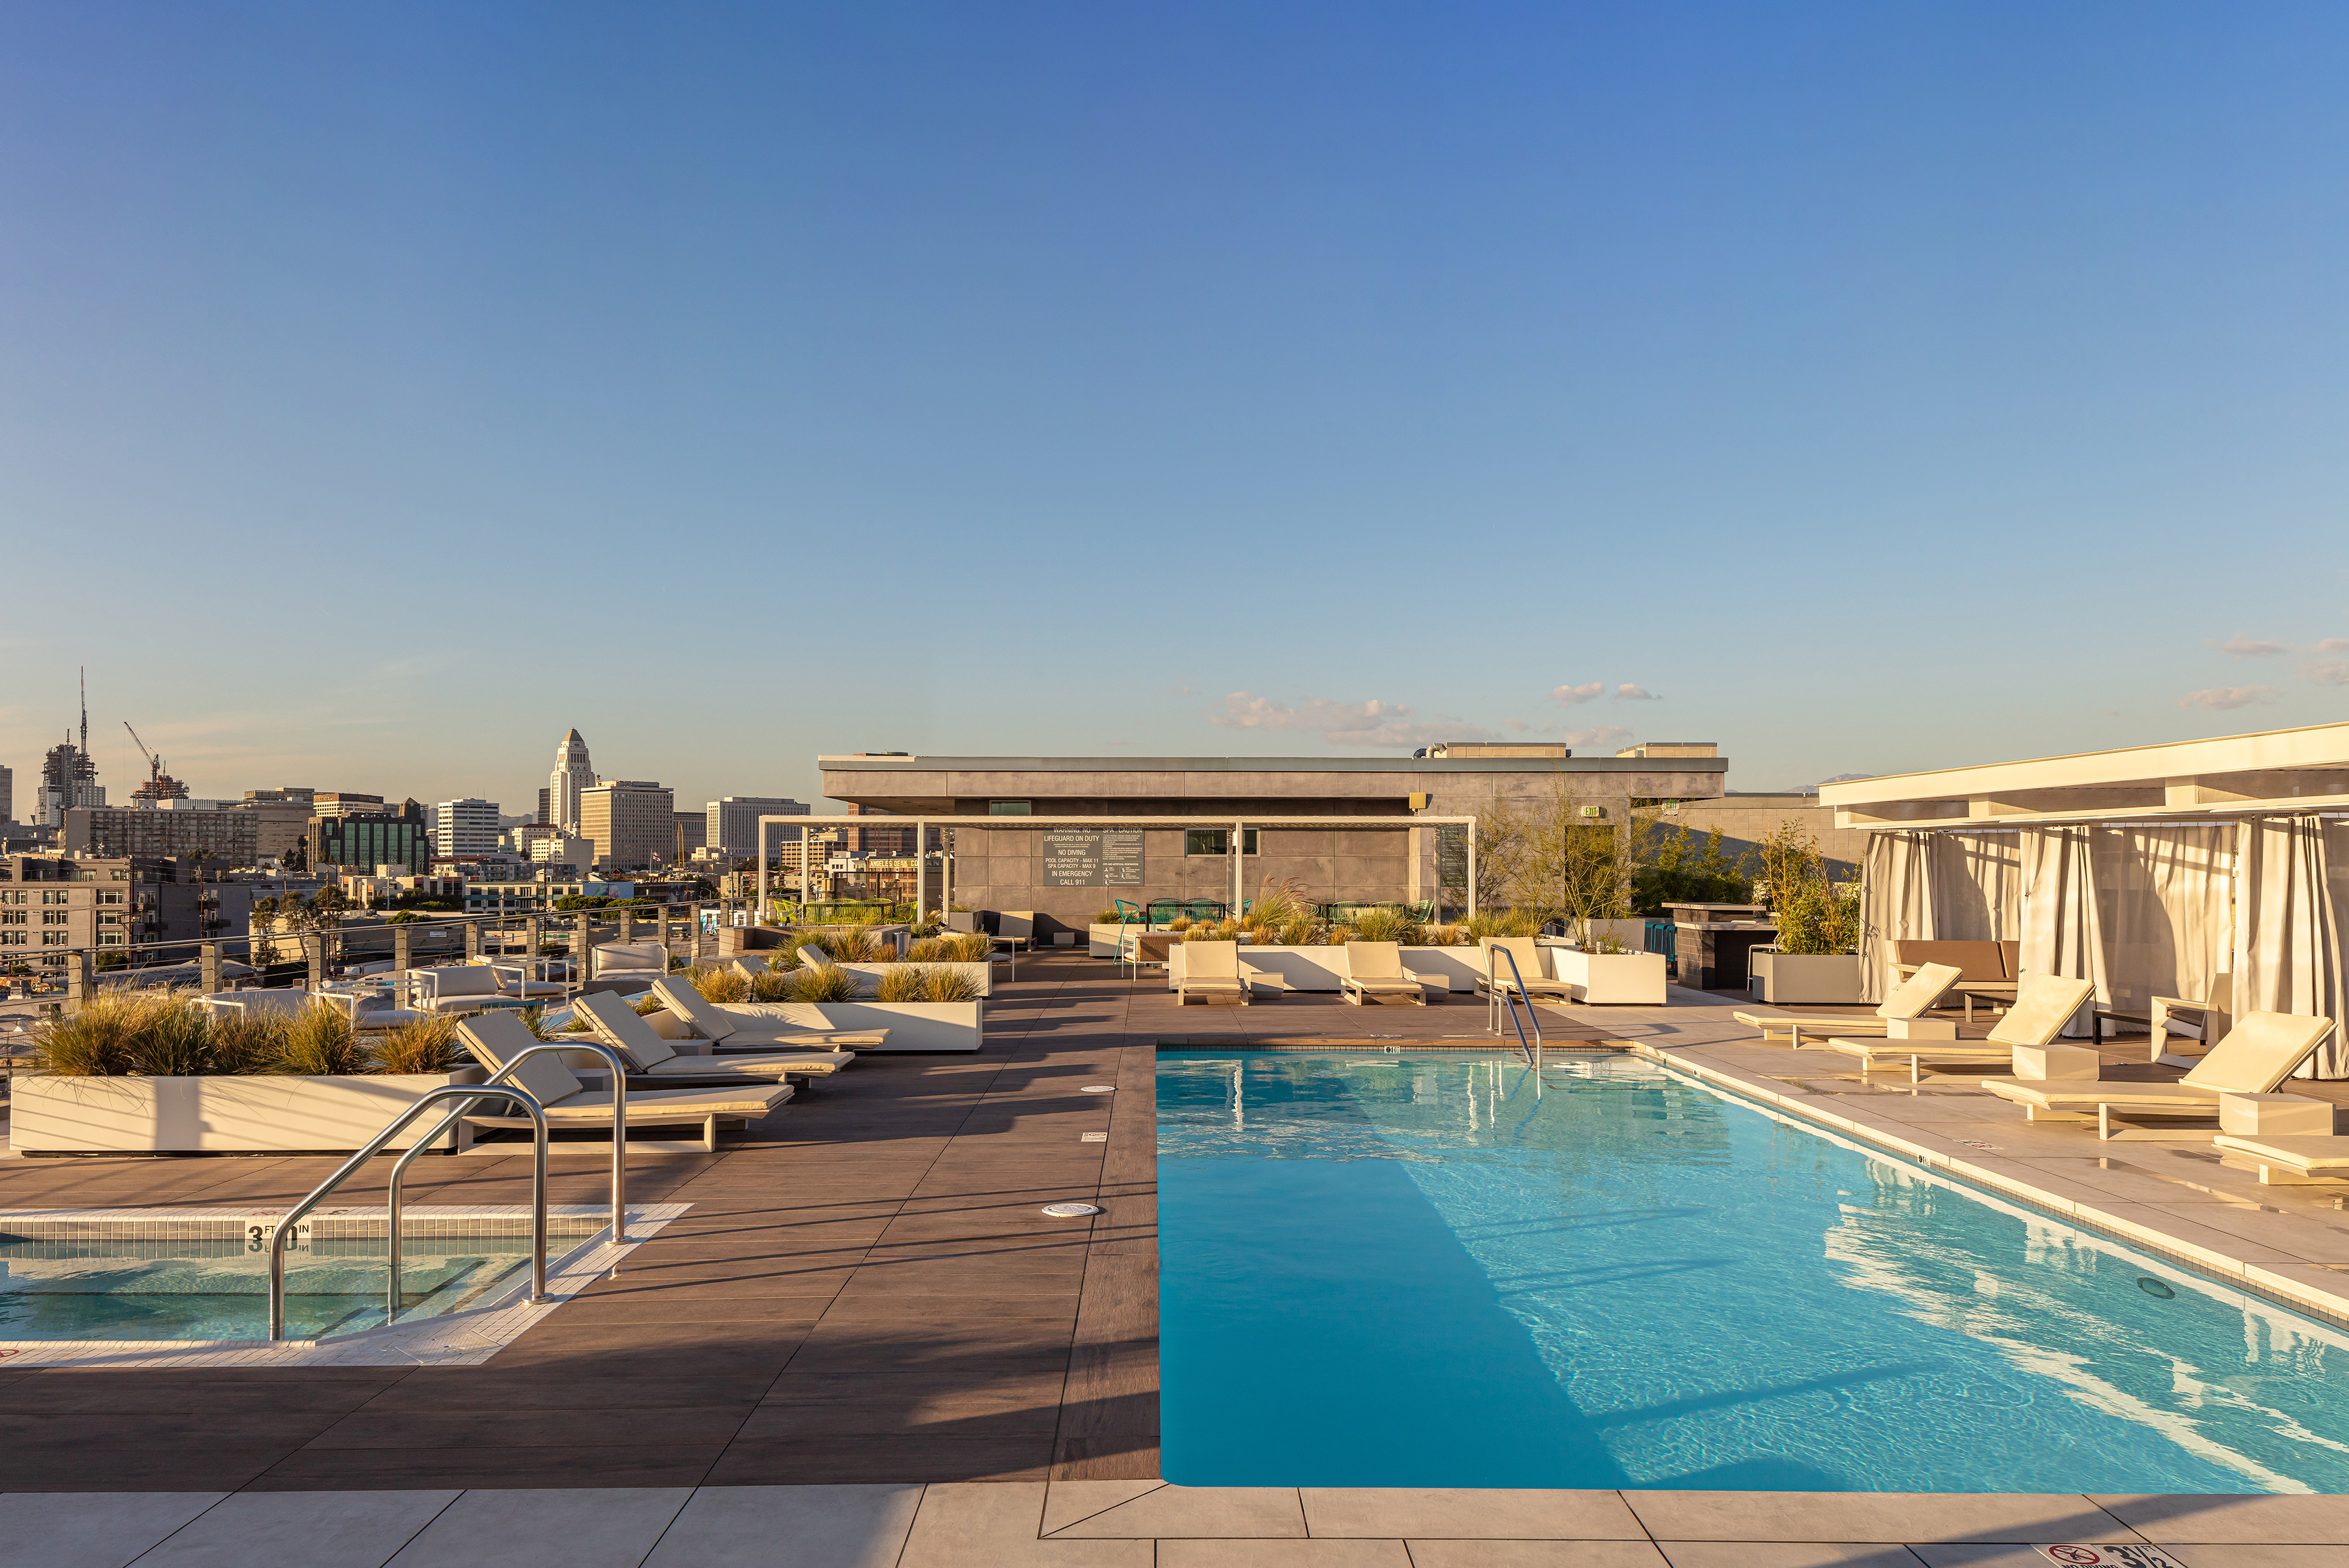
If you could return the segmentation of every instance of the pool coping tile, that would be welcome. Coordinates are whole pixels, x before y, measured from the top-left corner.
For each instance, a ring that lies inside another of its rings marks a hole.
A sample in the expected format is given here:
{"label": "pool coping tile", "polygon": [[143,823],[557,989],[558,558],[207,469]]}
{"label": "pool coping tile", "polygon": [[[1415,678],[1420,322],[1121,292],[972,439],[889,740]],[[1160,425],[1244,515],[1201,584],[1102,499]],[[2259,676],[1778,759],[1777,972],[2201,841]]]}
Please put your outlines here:
{"label": "pool coping tile", "polygon": [[1624,1494],[1611,1490],[1422,1488],[1298,1488],[1308,1530],[1313,1538],[1376,1538],[1640,1540],[1650,1535]]}

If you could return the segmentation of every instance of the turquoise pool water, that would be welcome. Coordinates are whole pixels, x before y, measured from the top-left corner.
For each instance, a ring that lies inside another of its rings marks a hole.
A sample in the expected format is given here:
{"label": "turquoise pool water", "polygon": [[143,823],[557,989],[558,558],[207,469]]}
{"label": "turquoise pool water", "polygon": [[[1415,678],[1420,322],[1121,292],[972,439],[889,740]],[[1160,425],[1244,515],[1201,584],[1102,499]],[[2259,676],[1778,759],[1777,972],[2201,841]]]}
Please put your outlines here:
{"label": "turquoise pool water", "polygon": [[[256,1247],[238,1240],[33,1240],[0,1235],[0,1341],[211,1341],[266,1338],[267,1256]],[[285,1332],[290,1339],[316,1339],[381,1325],[386,1320],[388,1257],[382,1238],[322,1243],[288,1255]],[[531,1250],[527,1235],[413,1241],[402,1247],[403,1323],[460,1310],[510,1279],[526,1277]]]}
{"label": "turquoise pool water", "polygon": [[2107,1241],[1791,1124],[1624,1055],[1552,1062],[1539,1085],[1519,1061],[1441,1055],[1163,1053],[1158,1061],[1164,1474],[1180,1483],[1945,1491],[2194,1492],[2349,1490],[2349,1334]]}

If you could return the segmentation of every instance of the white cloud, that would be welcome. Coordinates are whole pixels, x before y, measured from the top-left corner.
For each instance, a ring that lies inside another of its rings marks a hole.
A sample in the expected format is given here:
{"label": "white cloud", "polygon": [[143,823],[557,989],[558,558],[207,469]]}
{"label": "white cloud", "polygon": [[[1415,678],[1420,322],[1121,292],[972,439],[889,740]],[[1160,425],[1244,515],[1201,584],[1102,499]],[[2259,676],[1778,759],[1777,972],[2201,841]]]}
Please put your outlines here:
{"label": "white cloud", "polygon": [[1513,718],[1507,718],[1503,720],[1503,727],[1515,733],[1524,733],[1532,727],[1524,720]]}
{"label": "white cloud", "polygon": [[1618,686],[1614,698],[1619,701],[1648,701],[1661,700],[1659,696],[1636,684],[1624,683]]}
{"label": "white cloud", "polygon": [[2337,661],[2315,661],[2303,666],[2303,675],[2313,682],[2333,686],[2349,685],[2349,662]]}
{"label": "white cloud", "polygon": [[2349,651],[2349,639],[2328,639],[2319,641],[2315,646],[2315,651],[2323,653],[2337,653]]}
{"label": "white cloud", "polygon": [[1195,689],[1190,685],[1186,683],[1177,685],[1170,688],[1170,693],[1176,696],[1185,697],[1195,695]]}
{"label": "white cloud", "polygon": [[1635,732],[1627,726],[1609,725],[1595,728],[1565,732],[1562,739],[1571,748],[1614,746],[1630,738]]}
{"label": "white cloud", "polygon": [[1603,682],[1592,681],[1579,686],[1561,685],[1554,689],[1550,695],[1550,701],[1572,706],[1589,701],[1603,694],[1605,688]]}
{"label": "white cloud", "polygon": [[1410,748],[1439,742],[1493,739],[1492,731],[1453,718],[1420,721],[1410,705],[1372,700],[1358,703],[1343,703],[1323,698],[1309,698],[1294,706],[1239,691],[1223,699],[1223,711],[1210,715],[1211,722],[1222,726],[1267,731],[1319,731],[1330,745],[1379,748]]}
{"label": "white cloud", "polygon": [[2222,711],[2271,702],[2280,695],[2275,688],[2264,684],[2241,687],[2212,689],[2190,692],[2177,701],[2180,707],[2200,707]]}
{"label": "white cloud", "polygon": [[2240,658],[2268,658],[2280,656],[2292,651],[2290,644],[2271,639],[2255,639],[2244,634],[2238,634],[2223,642],[2206,639],[2207,646],[2231,656]]}

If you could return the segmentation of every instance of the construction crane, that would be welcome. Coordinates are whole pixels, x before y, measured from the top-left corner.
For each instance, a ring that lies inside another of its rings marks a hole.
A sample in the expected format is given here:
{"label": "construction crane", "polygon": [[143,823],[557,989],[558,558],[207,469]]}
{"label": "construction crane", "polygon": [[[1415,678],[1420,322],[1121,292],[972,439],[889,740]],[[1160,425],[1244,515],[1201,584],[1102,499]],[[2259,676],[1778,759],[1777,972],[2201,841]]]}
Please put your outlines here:
{"label": "construction crane", "polygon": [[132,727],[125,721],[125,727],[142,753],[150,763],[150,783],[161,777],[163,770],[162,759],[146,748]]}

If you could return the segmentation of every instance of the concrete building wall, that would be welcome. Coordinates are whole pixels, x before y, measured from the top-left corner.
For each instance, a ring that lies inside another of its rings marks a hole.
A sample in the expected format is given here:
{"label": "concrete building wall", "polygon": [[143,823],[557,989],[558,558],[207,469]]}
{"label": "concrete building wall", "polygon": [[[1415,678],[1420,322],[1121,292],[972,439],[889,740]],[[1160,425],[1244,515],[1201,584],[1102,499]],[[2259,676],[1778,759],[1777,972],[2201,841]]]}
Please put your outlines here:
{"label": "concrete building wall", "polygon": [[[761,815],[809,815],[810,805],[787,797],[726,797],[706,804],[703,845],[736,856],[756,856],[758,841],[758,820]],[[800,829],[777,825],[769,829],[769,848],[786,841],[796,841]]]}
{"label": "concrete building wall", "polygon": [[256,819],[244,810],[170,811],[121,807],[73,808],[66,812],[61,846],[67,853],[114,857],[144,856],[202,857],[229,867],[251,867],[257,858]]}
{"label": "concrete building wall", "polygon": [[[1830,862],[1830,874],[1837,881],[1856,878],[1864,856],[1867,835],[1862,830],[1836,827],[1833,808],[1822,805],[1816,795],[1754,794],[1731,794],[1717,799],[1684,802],[1676,812],[1661,814],[1657,820],[1667,829],[1676,826],[1687,828],[1692,836],[1701,840],[1717,828],[1723,833],[1723,849],[1733,858],[1747,856],[1785,821],[1794,820],[1808,830]],[[1758,870],[1758,860],[1748,872]]]}

